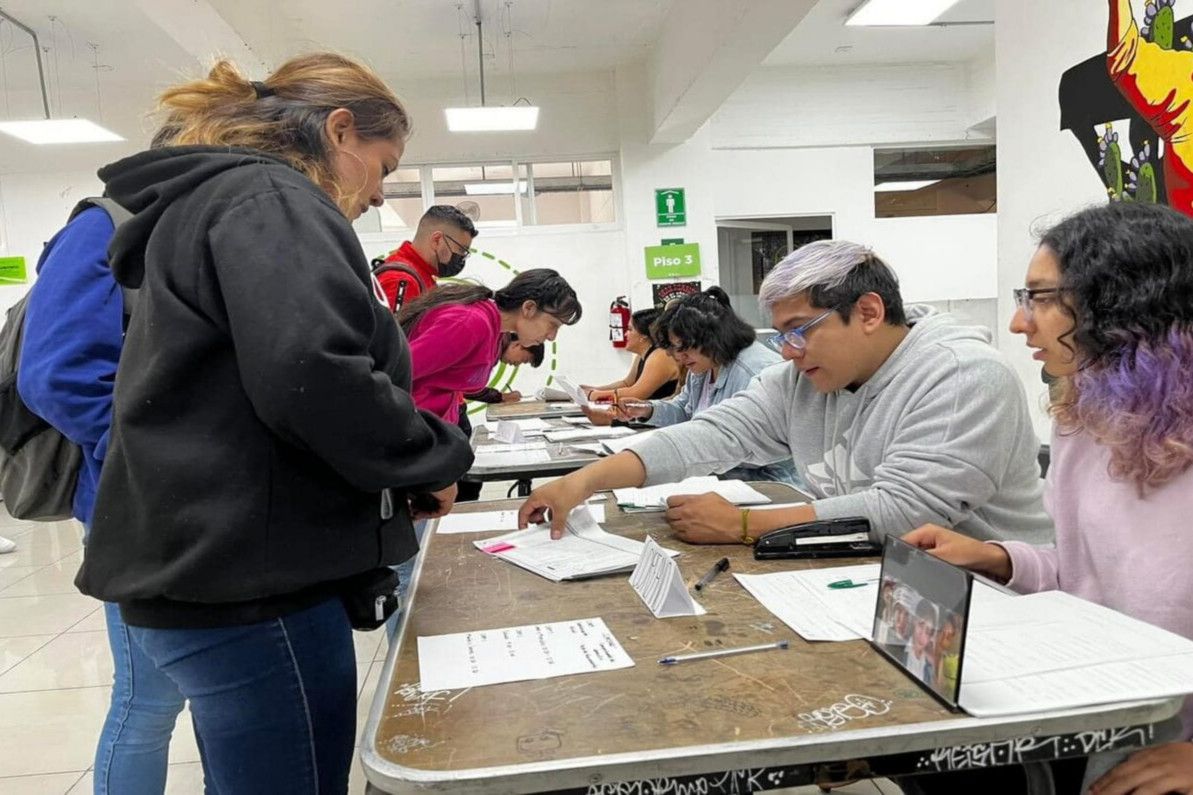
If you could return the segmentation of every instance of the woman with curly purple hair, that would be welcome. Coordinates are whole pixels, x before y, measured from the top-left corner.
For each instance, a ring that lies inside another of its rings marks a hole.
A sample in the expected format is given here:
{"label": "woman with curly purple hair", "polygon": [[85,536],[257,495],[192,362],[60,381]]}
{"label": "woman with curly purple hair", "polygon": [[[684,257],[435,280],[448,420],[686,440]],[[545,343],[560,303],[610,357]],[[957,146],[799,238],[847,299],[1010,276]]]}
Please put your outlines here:
{"label": "woman with curly purple hair", "polygon": [[[984,543],[931,524],[914,530],[905,539],[946,560],[995,577],[1021,593],[1060,589],[1193,639],[1193,548],[1187,528],[1193,500],[1193,220],[1167,207],[1136,203],[1113,203],[1081,211],[1045,232],[1028,268],[1025,288],[1014,291],[1018,307],[1009,328],[1022,335],[1047,374],[1057,378],[1050,410],[1055,421],[1045,503],[1056,524],[1056,547],[1037,547],[1012,541]],[[1184,741],[1142,750],[1094,782],[1091,792],[1098,794],[1193,792],[1193,697],[1182,711]]]}

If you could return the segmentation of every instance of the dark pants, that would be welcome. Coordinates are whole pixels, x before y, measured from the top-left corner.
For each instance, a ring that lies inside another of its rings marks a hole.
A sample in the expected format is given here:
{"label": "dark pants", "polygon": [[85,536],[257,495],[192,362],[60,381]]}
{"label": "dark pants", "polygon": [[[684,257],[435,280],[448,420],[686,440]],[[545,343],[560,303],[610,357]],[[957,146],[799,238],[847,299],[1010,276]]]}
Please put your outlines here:
{"label": "dark pants", "polygon": [[287,793],[293,795],[346,793],[355,739],[356,699],[356,665],[350,625],[341,601],[332,599],[306,610],[257,624],[207,629],[153,629],[129,626],[129,636],[190,702],[196,728],[203,741],[201,746],[208,793]]}
{"label": "dark pants", "polygon": [[[482,487],[482,482],[463,478],[457,484],[458,491],[456,502],[466,502],[479,500]],[[464,406],[461,406],[458,421],[458,426],[464,433],[467,438],[471,439],[472,427]]]}

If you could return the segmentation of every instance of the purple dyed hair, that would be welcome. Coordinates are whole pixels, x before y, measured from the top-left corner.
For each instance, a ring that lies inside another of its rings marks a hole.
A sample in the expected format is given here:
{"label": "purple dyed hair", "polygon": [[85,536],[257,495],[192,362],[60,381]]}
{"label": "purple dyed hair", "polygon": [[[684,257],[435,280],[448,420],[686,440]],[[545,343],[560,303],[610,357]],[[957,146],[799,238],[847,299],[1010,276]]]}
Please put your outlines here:
{"label": "purple dyed hair", "polygon": [[1083,431],[1111,449],[1110,476],[1135,483],[1141,496],[1150,488],[1157,488],[1193,466],[1193,327],[1174,327],[1163,340],[1136,339],[1124,342],[1120,355],[1092,363],[1067,379],[1051,410],[1063,432],[1073,433]]}

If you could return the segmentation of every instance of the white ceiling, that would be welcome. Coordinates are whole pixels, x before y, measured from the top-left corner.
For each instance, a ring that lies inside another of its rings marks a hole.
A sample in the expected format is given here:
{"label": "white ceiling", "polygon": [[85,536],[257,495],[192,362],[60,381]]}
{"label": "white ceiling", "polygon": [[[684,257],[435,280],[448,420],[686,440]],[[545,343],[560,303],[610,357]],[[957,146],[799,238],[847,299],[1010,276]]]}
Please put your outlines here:
{"label": "white ceiling", "polygon": [[843,22],[860,4],[860,0],[821,0],[783,42],[775,48],[764,62],[766,66],[834,66],[882,63],[951,62],[969,61],[994,51],[994,24],[966,25],[954,24],[961,22],[994,22],[996,0],[961,0],[938,21],[954,25],[927,27],[891,28],[846,27]]}
{"label": "white ceiling", "polygon": [[[182,78],[196,76],[212,47],[276,65],[292,55],[316,49],[334,49],[365,59],[402,93],[417,93],[420,81],[436,93],[435,80],[466,86],[472,101],[477,101],[477,47],[470,0],[212,0],[0,0],[3,10],[37,30],[42,39],[54,116],[90,116],[133,140],[123,149],[140,148],[154,124],[146,116],[158,91]],[[607,73],[624,64],[646,61],[689,0],[481,0],[486,74],[491,99],[508,102],[520,74],[528,81],[554,79],[559,74]],[[970,60],[993,49],[992,25],[917,29],[849,29],[841,23],[859,0],[821,0],[763,63],[767,66]],[[0,117],[33,119],[42,115],[31,41],[5,22],[0,29]],[[76,162],[103,162],[122,153],[119,145],[38,150],[0,138],[0,171],[77,167]],[[961,0],[947,20],[992,20],[995,0]]]}

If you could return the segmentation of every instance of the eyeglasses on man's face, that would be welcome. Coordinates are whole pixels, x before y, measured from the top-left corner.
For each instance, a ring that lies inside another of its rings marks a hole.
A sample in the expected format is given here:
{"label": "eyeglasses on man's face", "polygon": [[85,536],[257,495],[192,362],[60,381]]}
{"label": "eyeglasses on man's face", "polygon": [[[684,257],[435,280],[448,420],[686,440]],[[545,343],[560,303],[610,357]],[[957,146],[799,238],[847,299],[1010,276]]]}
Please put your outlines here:
{"label": "eyeglasses on man's face", "polygon": [[1012,290],[1015,303],[1023,313],[1025,320],[1032,322],[1036,309],[1053,305],[1056,301],[1059,294],[1064,289],[1059,287],[1049,287],[1045,288],[1020,288]]}
{"label": "eyeglasses on man's face", "polygon": [[767,343],[775,350],[781,352],[786,345],[797,351],[803,351],[807,345],[806,335],[808,331],[832,314],[837,309],[831,308],[799,327],[767,337]]}
{"label": "eyeglasses on man's face", "polygon": [[452,253],[457,253],[462,259],[467,259],[471,252],[469,248],[463,245],[447,234],[443,232],[443,237],[456,247],[460,251]]}

